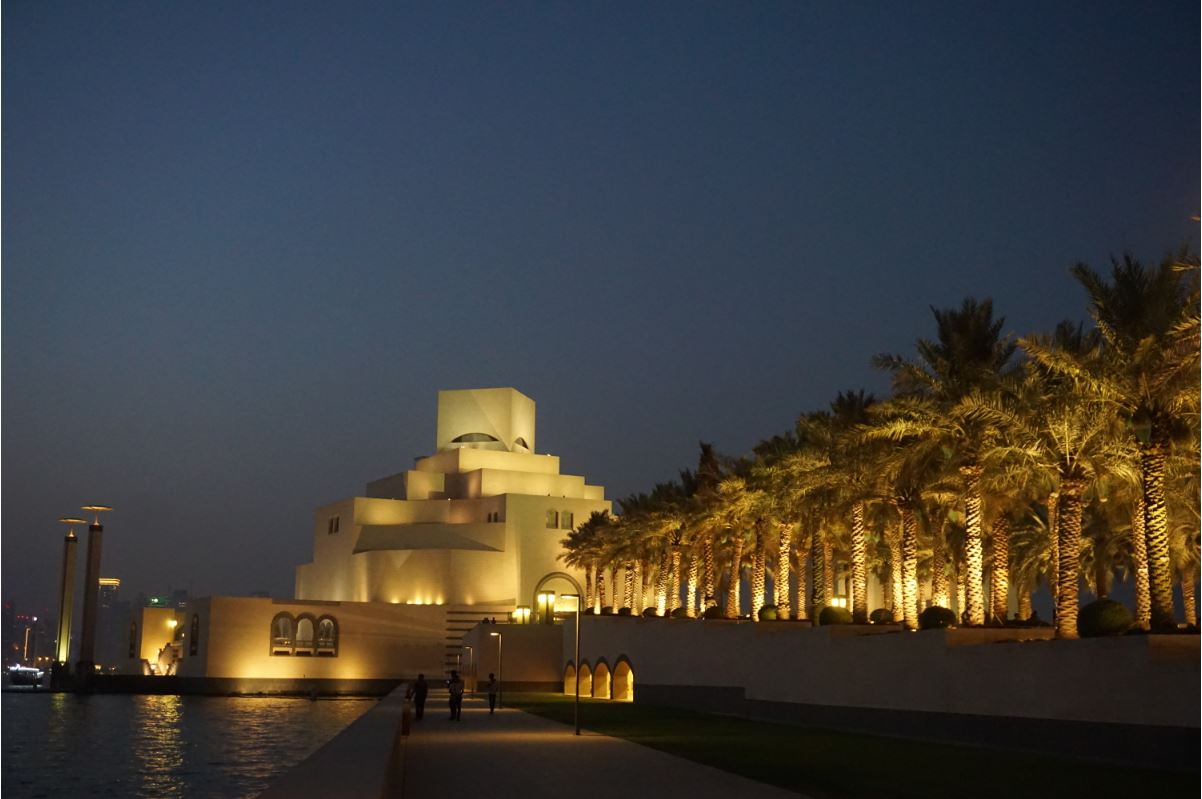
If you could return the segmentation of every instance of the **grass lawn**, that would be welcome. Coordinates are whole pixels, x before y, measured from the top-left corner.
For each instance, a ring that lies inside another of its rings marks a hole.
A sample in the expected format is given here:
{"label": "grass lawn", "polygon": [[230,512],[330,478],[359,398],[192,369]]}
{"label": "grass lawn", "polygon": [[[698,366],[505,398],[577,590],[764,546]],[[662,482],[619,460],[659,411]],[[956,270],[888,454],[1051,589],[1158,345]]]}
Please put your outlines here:
{"label": "grass lawn", "polygon": [[[1036,755],[819,730],[669,709],[581,698],[582,728],[627,740],[783,788],[820,797],[1087,797],[1198,796],[1199,782],[1196,760],[1192,772],[1174,773],[1054,760]],[[551,693],[505,693],[505,704],[569,725],[573,724],[573,698]],[[599,764],[598,768],[615,768],[620,764]]]}

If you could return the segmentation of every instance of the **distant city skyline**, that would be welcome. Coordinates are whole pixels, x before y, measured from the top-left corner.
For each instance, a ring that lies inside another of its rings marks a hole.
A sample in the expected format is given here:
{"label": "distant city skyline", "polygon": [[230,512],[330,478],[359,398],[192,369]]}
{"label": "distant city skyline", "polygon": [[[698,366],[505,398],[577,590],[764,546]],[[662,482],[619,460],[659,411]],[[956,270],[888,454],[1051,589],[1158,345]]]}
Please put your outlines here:
{"label": "distant city skyline", "polygon": [[132,593],[184,586],[193,594],[292,593],[294,567],[310,559],[312,510],[430,454],[437,390],[512,385],[538,402],[539,450],[562,456],[564,472],[587,475],[616,500],[694,466],[700,439],[738,456],[848,388],[887,393],[887,378],[869,365],[876,352],[907,352],[934,328],[929,307],[955,307],[965,296],[990,297],[1009,334],[1051,329],[1061,319],[1085,320],[1085,296],[1067,272],[1079,260],[1100,268],[1125,250],[1150,263],[1185,243],[1197,252],[1199,199],[1198,3],[843,4],[416,5],[223,4],[4,4],[3,21],[3,596],[55,611],[62,516],[89,502],[109,502],[103,569]]}

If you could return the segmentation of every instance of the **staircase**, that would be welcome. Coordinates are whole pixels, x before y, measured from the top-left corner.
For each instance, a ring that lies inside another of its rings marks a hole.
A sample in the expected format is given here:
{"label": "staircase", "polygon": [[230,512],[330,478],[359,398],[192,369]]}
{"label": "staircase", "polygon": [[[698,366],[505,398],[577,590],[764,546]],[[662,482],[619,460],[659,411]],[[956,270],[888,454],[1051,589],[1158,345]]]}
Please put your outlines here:
{"label": "staircase", "polygon": [[444,674],[449,675],[451,670],[459,670],[461,666],[459,657],[462,649],[462,640],[465,633],[486,618],[495,619],[500,623],[508,622],[509,614],[513,607],[512,603],[499,604],[463,605],[446,609],[444,663]]}

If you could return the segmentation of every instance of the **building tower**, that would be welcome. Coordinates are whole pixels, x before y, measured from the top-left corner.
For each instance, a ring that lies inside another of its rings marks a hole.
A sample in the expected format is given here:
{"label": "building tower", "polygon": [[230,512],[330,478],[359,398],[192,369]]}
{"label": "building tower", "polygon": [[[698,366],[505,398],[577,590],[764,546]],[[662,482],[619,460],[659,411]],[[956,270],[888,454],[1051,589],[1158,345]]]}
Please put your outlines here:
{"label": "building tower", "polygon": [[99,598],[99,590],[103,527],[100,521],[100,513],[113,510],[110,506],[96,505],[88,505],[81,508],[94,514],[94,519],[89,527],[84,592],[83,616],[78,666],[78,675],[90,677],[95,672],[95,648]]}
{"label": "building tower", "polygon": [[64,541],[60,593],[60,605],[55,663],[57,668],[69,669],[70,641],[74,587],[77,539],[74,529],[75,524],[87,524],[84,519],[72,517],[59,518],[60,522],[68,525],[68,530]]}

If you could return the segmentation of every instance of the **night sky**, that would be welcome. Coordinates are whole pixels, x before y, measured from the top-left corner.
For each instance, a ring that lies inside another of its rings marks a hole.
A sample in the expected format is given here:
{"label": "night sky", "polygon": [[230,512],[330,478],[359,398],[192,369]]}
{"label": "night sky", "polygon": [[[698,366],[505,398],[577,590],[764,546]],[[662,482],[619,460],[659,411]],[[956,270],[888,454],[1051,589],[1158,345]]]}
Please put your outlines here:
{"label": "night sky", "polygon": [[244,3],[3,3],[2,279],[3,598],[54,612],[62,532],[55,520],[92,501],[117,506],[107,521],[103,573],[124,579],[124,591],[292,595],[294,566],[311,558],[312,511],[432,451],[438,389],[512,385],[538,401],[538,447],[617,498],[693,466],[700,438],[738,455],[847,388],[887,389],[869,358],[933,334],[930,308],[990,295],[1010,332],[1024,333],[1085,316],[1084,296],[1067,271],[1079,259],[1100,266],[1126,249],[1151,262],[1183,243],[1199,244],[1199,3],[1174,3]]}

